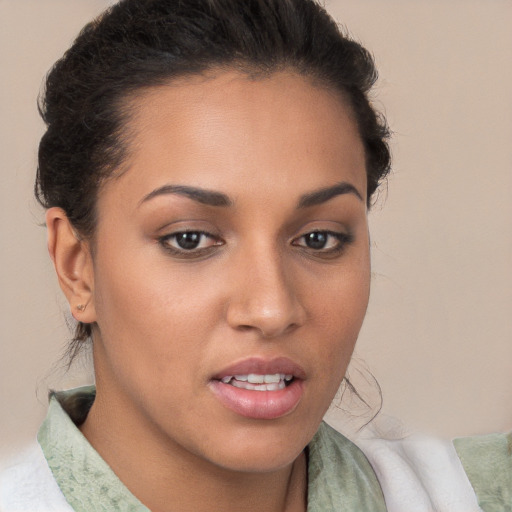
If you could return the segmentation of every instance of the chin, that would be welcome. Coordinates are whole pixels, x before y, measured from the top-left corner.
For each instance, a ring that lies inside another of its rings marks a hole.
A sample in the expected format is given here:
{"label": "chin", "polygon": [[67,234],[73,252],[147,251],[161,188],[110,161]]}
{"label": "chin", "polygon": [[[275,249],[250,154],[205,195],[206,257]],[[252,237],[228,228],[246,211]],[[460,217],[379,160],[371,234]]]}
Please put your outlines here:
{"label": "chin", "polygon": [[279,447],[279,445],[274,445],[259,449],[254,447],[238,450],[231,450],[229,453],[221,454],[216,458],[216,465],[228,470],[240,473],[269,473],[278,471],[291,465],[304,449],[304,447]]}
{"label": "chin", "polygon": [[218,447],[210,460],[224,469],[240,472],[246,472],[261,473],[277,471],[292,464],[301,453],[313,437],[320,423],[313,425],[310,420],[307,425],[295,420],[291,426],[287,421],[272,422],[260,422],[247,428],[232,430],[220,439],[212,442],[213,446]]}

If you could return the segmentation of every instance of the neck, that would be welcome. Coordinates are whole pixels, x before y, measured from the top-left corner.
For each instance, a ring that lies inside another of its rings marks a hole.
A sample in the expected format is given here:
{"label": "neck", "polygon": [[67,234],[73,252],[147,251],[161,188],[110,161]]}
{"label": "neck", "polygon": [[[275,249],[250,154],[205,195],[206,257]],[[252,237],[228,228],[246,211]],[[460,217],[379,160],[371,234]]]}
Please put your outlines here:
{"label": "neck", "polygon": [[307,466],[304,454],[288,465],[275,471],[259,472],[241,472],[223,468],[199,457],[174,444],[159,432],[153,424],[142,425],[131,417],[129,409],[122,402],[113,407],[112,399],[104,404],[100,388],[97,397],[81,430],[84,435],[130,491],[147,507],[154,512],[166,512],[176,510],[183,512],[210,512],[214,503],[216,510],[254,512],[306,512]]}

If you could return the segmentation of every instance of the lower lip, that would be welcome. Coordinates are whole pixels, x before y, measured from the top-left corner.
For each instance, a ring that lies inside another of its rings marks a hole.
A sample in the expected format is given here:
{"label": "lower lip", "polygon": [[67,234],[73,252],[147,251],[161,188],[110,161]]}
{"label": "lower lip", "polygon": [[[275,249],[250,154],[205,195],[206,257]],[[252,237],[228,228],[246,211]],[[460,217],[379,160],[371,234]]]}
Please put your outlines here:
{"label": "lower lip", "polygon": [[295,379],[282,390],[270,391],[257,391],[238,388],[220,381],[216,380],[210,382],[210,386],[215,395],[224,406],[238,414],[248,418],[269,420],[278,418],[286,415],[292,412],[297,406],[303,394],[303,381],[299,379]]}

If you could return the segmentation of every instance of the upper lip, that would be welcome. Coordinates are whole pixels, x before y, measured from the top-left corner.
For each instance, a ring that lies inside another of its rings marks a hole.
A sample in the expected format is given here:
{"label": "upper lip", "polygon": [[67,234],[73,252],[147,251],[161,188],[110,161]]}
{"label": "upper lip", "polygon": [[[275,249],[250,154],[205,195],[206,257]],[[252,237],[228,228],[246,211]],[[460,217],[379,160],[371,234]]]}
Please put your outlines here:
{"label": "upper lip", "polygon": [[302,379],[306,379],[306,374],[303,368],[298,364],[286,357],[279,357],[271,359],[267,359],[258,357],[252,357],[232,364],[228,366],[215,375],[212,379],[219,380],[227,376],[255,374],[264,375],[269,375],[281,373],[291,375],[296,378]]}

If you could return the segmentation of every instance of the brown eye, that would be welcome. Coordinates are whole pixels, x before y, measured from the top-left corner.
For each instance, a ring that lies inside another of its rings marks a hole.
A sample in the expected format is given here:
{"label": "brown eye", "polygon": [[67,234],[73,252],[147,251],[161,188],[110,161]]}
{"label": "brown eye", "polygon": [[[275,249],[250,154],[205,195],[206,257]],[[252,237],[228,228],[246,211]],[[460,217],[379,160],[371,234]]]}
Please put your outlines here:
{"label": "brown eye", "polygon": [[204,235],[199,232],[185,232],[174,235],[176,243],[181,249],[188,250],[192,250],[197,248],[201,244],[201,239]]}
{"label": "brown eye", "polygon": [[324,249],[328,241],[330,235],[324,232],[314,232],[304,235],[305,245],[310,248],[319,250],[320,249]]}
{"label": "brown eye", "polygon": [[221,245],[224,243],[216,237],[208,233],[200,231],[182,231],[166,235],[159,239],[160,244],[166,249],[174,253],[187,254],[185,253],[195,254],[200,253],[215,246]]}
{"label": "brown eye", "polygon": [[293,245],[321,254],[335,254],[341,252],[349,244],[353,241],[353,237],[349,234],[330,231],[312,231],[301,236],[292,242]]}

